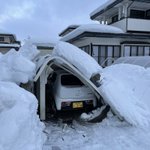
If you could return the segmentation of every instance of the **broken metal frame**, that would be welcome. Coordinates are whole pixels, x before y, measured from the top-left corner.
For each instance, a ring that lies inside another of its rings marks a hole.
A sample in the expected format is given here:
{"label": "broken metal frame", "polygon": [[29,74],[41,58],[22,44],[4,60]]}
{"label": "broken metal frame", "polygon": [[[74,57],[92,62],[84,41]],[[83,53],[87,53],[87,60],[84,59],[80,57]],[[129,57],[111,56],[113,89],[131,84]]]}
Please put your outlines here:
{"label": "broken metal frame", "polygon": [[85,76],[74,66],[70,63],[64,59],[60,57],[53,57],[49,56],[49,57],[45,59],[45,61],[38,71],[35,77],[34,78],[34,82],[37,82],[39,78],[40,85],[39,88],[40,88],[39,92],[39,99],[38,97],[40,108],[39,106],[40,111],[39,109],[40,118],[41,120],[45,120],[46,118],[46,99],[45,90],[46,92],[45,86],[47,82],[47,78],[51,72],[56,71],[54,70],[56,69],[51,66],[54,65],[70,73],[75,75],[77,77],[86,85],[90,88],[97,98],[99,101],[100,97],[101,97],[97,87],[96,86],[92,81]]}

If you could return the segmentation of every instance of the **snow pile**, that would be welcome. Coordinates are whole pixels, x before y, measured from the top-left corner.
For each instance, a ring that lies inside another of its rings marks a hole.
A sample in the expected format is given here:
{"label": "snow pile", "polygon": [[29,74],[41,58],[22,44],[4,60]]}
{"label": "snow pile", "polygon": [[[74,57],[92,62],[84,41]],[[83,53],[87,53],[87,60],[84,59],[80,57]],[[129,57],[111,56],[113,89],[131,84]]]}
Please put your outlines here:
{"label": "snow pile", "polygon": [[29,60],[33,58],[37,52],[34,50],[30,49],[30,56],[22,55],[27,53],[25,49],[21,48],[23,49],[19,52],[12,49],[8,53],[4,55],[0,54],[0,69],[1,71],[0,78],[0,131],[1,135],[0,140],[0,150],[41,150],[46,137],[43,133],[44,125],[40,121],[37,115],[37,106],[38,108],[37,100],[34,95],[19,87],[18,85],[20,82],[25,83],[33,77],[35,69],[35,64]]}
{"label": "snow pile", "polygon": [[4,55],[1,54],[0,57],[0,69],[1,71],[0,76],[0,80],[3,81],[10,81],[18,83],[27,83],[28,81],[28,80],[32,79],[32,78],[34,74],[35,66],[36,68],[35,64],[28,59],[23,56],[22,55],[21,53],[16,51],[13,49],[12,49]]}
{"label": "snow pile", "polygon": [[1,123],[0,132],[1,133],[0,140],[0,150],[41,150],[43,145],[44,140],[45,138],[42,132],[44,128],[43,124],[40,121],[37,115],[36,116],[37,108],[37,101],[35,97],[35,96],[21,88],[15,84],[10,82],[6,82],[0,81],[0,125]]}
{"label": "snow pile", "polygon": [[40,53],[37,49],[35,45],[33,45],[31,40],[27,40],[23,46],[19,49],[19,53],[23,56],[29,59],[30,60],[32,60]]}
{"label": "snow pile", "polygon": [[93,75],[91,74],[95,74],[101,71],[102,69],[96,61],[89,55],[80,49],[68,43],[63,42],[59,42],[54,49],[54,52],[53,50],[52,56],[58,56],[63,58],[68,61],[72,64],[77,68],[79,69],[82,74],[83,74],[88,78],[89,78]]}
{"label": "snow pile", "polygon": [[84,24],[86,25],[82,25],[77,28],[60,39],[63,41],[70,41],[68,40],[72,39],[85,32],[89,32],[104,33],[124,33],[122,29],[121,31],[121,29],[110,25],[98,24]]}
{"label": "snow pile", "polygon": [[134,65],[124,64],[120,64],[116,65],[113,65],[104,69],[103,68],[103,73],[101,74],[102,78],[101,83],[102,84],[100,88],[99,89],[100,92],[103,97],[115,112],[122,117],[128,122],[133,125],[139,126],[146,126],[150,124],[150,103],[149,99],[150,95],[150,69],[146,69],[142,67]]}

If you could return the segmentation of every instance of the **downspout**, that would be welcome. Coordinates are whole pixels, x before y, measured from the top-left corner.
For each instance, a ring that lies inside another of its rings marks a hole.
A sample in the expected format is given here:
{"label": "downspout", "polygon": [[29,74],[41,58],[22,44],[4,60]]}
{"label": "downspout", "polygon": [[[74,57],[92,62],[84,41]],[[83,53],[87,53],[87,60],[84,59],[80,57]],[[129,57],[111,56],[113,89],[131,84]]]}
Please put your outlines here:
{"label": "downspout", "polygon": [[93,44],[91,42],[90,47],[90,54],[92,57],[93,51]]}

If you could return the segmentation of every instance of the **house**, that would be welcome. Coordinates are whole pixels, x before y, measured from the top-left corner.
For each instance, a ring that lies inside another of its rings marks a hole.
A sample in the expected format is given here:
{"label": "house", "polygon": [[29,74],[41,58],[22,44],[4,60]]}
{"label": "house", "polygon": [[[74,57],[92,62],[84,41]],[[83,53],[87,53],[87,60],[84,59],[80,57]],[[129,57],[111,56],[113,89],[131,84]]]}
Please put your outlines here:
{"label": "house", "polygon": [[43,56],[47,54],[51,54],[54,48],[55,44],[54,43],[46,42],[34,42],[33,44],[35,45],[40,52],[40,55]]}
{"label": "house", "polygon": [[20,47],[20,41],[17,41],[16,36],[14,34],[8,33],[5,32],[0,30],[0,53],[4,53],[3,54],[7,52],[12,48],[13,48],[18,51]]}
{"label": "house", "polygon": [[66,34],[60,34],[62,40],[73,44],[79,47],[96,59],[98,63],[102,66],[108,66],[112,64],[114,60],[120,57],[133,56],[150,56],[150,0],[110,0],[103,5],[99,7],[90,14],[90,18],[94,21],[98,22],[97,24],[85,25],[81,25],[71,30],[68,28],[64,30]]}

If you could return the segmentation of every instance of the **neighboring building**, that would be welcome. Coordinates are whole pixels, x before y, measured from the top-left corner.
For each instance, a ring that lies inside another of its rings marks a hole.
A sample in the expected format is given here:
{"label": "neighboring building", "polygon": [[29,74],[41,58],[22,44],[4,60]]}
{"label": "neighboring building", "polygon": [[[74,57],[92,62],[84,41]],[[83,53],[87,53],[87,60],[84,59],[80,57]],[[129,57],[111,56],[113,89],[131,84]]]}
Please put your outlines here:
{"label": "neighboring building", "polygon": [[116,58],[127,56],[150,56],[150,0],[111,0],[99,8],[98,8],[90,14],[91,19],[99,22],[101,24],[87,25],[83,25],[78,27],[71,32],[67,33],[68,28],[64,31],[68,34],[59,34],[62,36],[61,40],[69,42],[81,48],[96,59],[100,65],[105,66],[111,65]]}
{"label": "neighboring building", "polygon": [[40,55],[45,56],[43,55],[50,54],[51,54],[54,48],[55,44],[54,43],[40,42],[36,42],[34,43],[33,43],[37,48],[40,52]]}
{"label": "neighboring building", "polygon": [[79,27],[79,25],[71,25],[69,26],[58,35],[61,36],[65,36],[66,35],[75,29]]}
{"label": "neighboring building", "polygon": [[3,54],[7,52],[12,48],[13,48],[18,51],[20,47],[20,42],[18,41],[17,40],[15,35],[14,34],[6,33],[2,31],[0,31],[0,53],[4,53]]}

